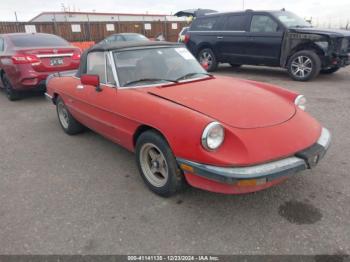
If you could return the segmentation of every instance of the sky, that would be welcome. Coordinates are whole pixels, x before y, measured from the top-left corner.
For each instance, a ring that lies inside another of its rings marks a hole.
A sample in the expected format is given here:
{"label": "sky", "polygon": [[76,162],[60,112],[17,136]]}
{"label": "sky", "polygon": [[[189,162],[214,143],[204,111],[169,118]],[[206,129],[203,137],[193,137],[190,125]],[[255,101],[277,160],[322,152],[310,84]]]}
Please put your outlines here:
{"label": "sky", "polygon": [[296,13],[300,16],[307,19],[312,18],[314,22],[324,26],[341,24],[346,24],[350,19],[350,0],[259,0],[160,0],[67,0],[0,0],[0,21],[15,21],[15,11],[19,21],[27,21],[43,11],[62,11],[62,3],[71,10],[93,12],[142,13],[170,14],[182,10],[192,8],[206,8],[221,11],[227,11],[242,10],[244,1],[244,9],[265,10],[278,9],[285,8]]}

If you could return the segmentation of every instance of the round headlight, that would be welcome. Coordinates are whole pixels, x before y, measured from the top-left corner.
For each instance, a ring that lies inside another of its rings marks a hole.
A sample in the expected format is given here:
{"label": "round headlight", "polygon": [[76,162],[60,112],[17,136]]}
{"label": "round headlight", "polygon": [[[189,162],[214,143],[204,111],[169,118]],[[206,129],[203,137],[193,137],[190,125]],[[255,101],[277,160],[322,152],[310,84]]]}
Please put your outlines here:
{"label": "round headlight", "polygon": [[224,140],[224,129],[222,125],[220,123],[216,122],[211,122],[213,123],[208,124],[204,130],[202,136],[202,146],[206,149],[212,151],[210,150],[215,150],[219,148],[223,142]]}
{"label": "round headlight", "polygon": [[296,105],[301,109],[305,111],[306,107],[307,100],[306,99],[303,95],[300,95],[296,97],[295,101],[295,105]]}

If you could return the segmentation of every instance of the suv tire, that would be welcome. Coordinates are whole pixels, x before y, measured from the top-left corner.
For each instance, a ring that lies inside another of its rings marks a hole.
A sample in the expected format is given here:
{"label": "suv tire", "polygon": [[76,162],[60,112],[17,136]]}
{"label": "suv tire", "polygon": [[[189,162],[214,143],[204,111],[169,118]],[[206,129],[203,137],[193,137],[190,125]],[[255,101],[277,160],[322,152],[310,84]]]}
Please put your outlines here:
{"label": "suv tire", "polygon": [[320,73],[321,67],[321,61],[319,57],[314,51],[310,50],[303,50],[305,51],[301,51],[297,52],[291,56],[288,62],[287,68],[290,76],[293,80],[300,81],[308,81],[314,78]]}
{"label": "suv tire", "polygon": [[214,53],[211,48],[204,48],[198,53],[198,57],[197,58],[200,64],[203,65],[204,65],[206,62],[208,66],[207,71],[210,72],[214,71],[217,69],[218,63]]}

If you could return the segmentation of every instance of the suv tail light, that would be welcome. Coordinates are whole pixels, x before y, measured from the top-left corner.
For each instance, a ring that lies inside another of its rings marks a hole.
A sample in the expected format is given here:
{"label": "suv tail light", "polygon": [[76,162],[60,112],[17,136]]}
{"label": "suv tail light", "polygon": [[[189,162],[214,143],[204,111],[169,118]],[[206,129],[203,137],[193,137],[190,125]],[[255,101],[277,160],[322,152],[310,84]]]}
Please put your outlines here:
{"label": "suv tail light", "polygon": [[14,64],[28,64],[28,63],[32,64],[36,63],[40,63],[40,62],[39,58],[35,55],[23,54],[17,54],[12,56],[12,60]]}
{"label": "suv tail light", "polygon": [[80,50],[76,50],[76,52],[75,50],[71,58],[73,60],[80,60],[81,56],[81,51]]}
{"label": "suv tail light", "polygon": [[185,34],[184,43],[187,44],[189,42],[190,38],[190,34],[188,33]]}

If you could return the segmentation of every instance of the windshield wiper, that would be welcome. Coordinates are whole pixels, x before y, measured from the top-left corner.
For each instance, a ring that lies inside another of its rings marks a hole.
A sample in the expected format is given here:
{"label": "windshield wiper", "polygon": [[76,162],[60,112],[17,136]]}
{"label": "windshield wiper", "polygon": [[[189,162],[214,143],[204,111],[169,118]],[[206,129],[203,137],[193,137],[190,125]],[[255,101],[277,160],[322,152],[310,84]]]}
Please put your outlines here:
{"label": "windshield wiper", "polygon": [[192,76],[199,75],[199,74],[206,75],[212,77],[212,74],[201,72],[197,73],[199,72],[195,73],[189,73],[176,79],[175,81],[177,82],[184,79],[188,78]]}
{"label": "windshield wiper", "polygon": [[177,81],[175,80],[166,79],[156,78],[144,78],[142,79],[134,80],[126,83],[126,84],[123,85],[124,87],[129,86],[136,83],[141,82],[150,82],[163,81],[177,83]]}

